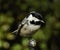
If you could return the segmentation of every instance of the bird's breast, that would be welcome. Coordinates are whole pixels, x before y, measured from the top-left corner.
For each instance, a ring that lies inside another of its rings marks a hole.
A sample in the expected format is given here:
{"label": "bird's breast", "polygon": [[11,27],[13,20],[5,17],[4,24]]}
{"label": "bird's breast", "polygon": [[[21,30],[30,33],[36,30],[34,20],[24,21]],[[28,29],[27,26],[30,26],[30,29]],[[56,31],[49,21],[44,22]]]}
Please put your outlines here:
{"label": "bird's breast", "polygon": [[34,34],[31,32],[34,32],[40,28],[40,26],[29,25],[25,24],[20,31],[20,35],[23,36],[28,36],[30,34]]}

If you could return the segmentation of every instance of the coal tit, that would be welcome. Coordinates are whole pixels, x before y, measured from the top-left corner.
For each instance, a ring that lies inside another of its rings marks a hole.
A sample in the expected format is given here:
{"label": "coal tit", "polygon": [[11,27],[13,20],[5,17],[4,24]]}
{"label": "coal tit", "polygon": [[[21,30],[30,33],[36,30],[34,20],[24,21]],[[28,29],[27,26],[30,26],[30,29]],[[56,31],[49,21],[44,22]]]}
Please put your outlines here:
{"label": "coal tit", "polygon": [[42,25],[43,24],[45,23],[43,19],[42,18],[44,17],[40,16],[42,15],[34,11],[30,12],[30,13],[27,18],[26,16],[19,25],[18,28],[18,29],[11,33],[15,33],[18,34],[23,37],[29,37],[37,31]]}

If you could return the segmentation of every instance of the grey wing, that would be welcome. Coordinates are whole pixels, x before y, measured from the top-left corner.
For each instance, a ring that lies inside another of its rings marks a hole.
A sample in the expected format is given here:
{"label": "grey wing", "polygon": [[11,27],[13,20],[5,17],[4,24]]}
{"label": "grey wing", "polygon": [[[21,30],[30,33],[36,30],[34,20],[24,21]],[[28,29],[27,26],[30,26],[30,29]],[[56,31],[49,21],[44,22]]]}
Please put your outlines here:
{"label": "grey wing", "polygon": [[25,24],[27,21],[27,17],[26,19],[25,17],[19,25],[17,29],[18,30],[13,31],[12,33],[13,33],[17,34],[21,26]]}
{"label": "grey wing", "polygon": [[27,18],[26,17],[22,20],[21,24],[25,24],[27,22]]}
{"label": "grey wing", "polygon": [[27,22],[27,18],[24,18],[20,24],[19,23],[18,30],[19,30],[21,26],[25,24]]}
{"label": "grey wing", "polygon": [[18,28],[14,31],[11,33],[17,34],[19,29],[21,26],[21,24],[19,24]]}

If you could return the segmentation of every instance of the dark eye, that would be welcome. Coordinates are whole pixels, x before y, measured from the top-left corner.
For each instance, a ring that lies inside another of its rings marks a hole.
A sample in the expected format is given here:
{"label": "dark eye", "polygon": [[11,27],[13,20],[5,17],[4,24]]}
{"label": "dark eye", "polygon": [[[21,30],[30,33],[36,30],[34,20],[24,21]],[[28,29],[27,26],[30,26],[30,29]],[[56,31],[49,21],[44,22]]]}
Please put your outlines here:
{"label": "dark eye", "polygon": [[32,24],[35,24],[34,20],[33,20],[29,22]]}

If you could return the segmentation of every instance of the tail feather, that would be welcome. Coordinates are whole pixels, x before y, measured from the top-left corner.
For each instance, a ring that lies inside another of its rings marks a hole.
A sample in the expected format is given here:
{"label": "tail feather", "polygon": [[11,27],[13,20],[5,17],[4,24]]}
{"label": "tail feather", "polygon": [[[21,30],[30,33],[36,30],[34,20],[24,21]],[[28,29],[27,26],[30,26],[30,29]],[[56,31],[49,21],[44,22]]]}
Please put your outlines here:
{"label": "tail feather", "polygon": [[16,30],[11,33],[13,33],[17,35],[18,34],[18,30]]}

